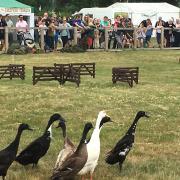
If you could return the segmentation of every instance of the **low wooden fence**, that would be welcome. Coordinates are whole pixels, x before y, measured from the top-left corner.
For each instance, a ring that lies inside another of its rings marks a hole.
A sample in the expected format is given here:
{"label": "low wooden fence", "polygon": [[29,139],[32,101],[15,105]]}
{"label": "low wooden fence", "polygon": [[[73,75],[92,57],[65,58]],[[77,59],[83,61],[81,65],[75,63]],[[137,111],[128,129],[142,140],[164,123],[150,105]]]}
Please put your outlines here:
{"label": "low wooden fence", "polygon": [[80,75],[86,75],[84,76],[88,75],[93,76],[91,77],[95,78],[95,63],[78,63],[62,64],[56,64],[55,62],[54,66],[58,68],[62,68],[64,69],[65,67],[72,68],[76,71],[78,72],[78,70]]}
{"label": "low wooden fence", "polygon": [[139,71],[139,67],[115,67],[113,68],[112,69],[112,81],[114,84],[118,81],[123,82],[127,82],[131,88],[132,86],[133,88],[133,80],[137,85],[138,83]]}
{"label": "low wooden fence", "polygon": [[89,75],[95,78],[95,63],[78,63],[60,64],[56,64],[55,62],[54,66],[50,67],[33,67],[33,85],[34,85],[39,81],[58,81],[61,85],[65,83],[67,81],[71,82],[76,83],[79,88],[80,82],[80,77],[86,75],[84,76]]}
{"label": "low wooden fence", "polygon": [[61,73],[60,75],[61,79],[61,84],[65,84],[66,81],[72,82],[76,83],[79,88],[80,80],[80,71],[77,71],[76,68],[75,70],[71,64],[57,64],[55,63],[54,65],[57,70],[58,68]]}
{"label": "low wooden fence", "polygon": [[[44,37],[44,31],[48,29],[49,28],[43,28],[31,27],[33,28],[29,28],[29,30],[33,30],[38,29],[40,34],[40,46],[43,51],[44,49],[45,42]],[[129,30],[133,31],[133,39],[134,43],[133,45],[133,49],[136,49],[137,47],[137,38],[136,33],[138,28],[134,28],[136,27],[132,28],[118,28],[115,30],[120,30],[124,31]],[[57,30],[67,29],[71,30],[69,29],[73,30],[73,44],[77,44],[78,42],[78,32],[77,27],[65,28],[63,28],[57,27]],[[5,49],[6,53],[9,47],[8,36],[9,31],[14,30],[16,30],[16,28],[12,28],[4,27],[6,28],[0,27],[0,29],[5,29]],[[104,50],[108,50],[109,34],[108,32],[113,30],[112,28],[111,30],[108,28],[104,28],[104,33],[105,43]],[[173,30],[170,28],[166,28],[162,27],[161,30],[161,40],[160,49],[163,49],[164,47],[164,30]],[[180,29],[180,28],[174,28],[175,31]]]}
{"label": "low wooden fence", "polygon": [[19,78],[23,80],[25,79],[25,65],[21,64],[8,64],[10,65],[6,65],[0,66],[0,79],[7,78],[9,78],[11,80],[14,78]]}
{"label": "low wooden fence", "polygon": [[54,80],[59,82],[61,85],[62,79],[61,81],[61,76],[60,76],[61,74],[60,69],[55,68],[57,67],[38,67],[34,66],[33,69],[33,85],[34,85],[39,81],[54,81]]}

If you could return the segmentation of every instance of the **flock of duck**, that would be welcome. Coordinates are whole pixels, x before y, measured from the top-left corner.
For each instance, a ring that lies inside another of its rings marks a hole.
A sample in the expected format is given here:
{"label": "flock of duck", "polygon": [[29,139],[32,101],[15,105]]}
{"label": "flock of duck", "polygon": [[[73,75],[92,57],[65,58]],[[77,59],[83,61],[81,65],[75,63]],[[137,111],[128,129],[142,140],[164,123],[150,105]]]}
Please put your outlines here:
{"label": "flock of duck", "polygon": [[[93,173],[97,165],[100,153],[100,132],[104,124],[109,122],[113,122],[109,116],[107,115],[105,111],[100,111],[97,118],[95,127],[92,134],[90,139],[87,141],[87,135],[90,129],[94,128],[93,127],[92,123],[89,122],[85,124],[80,141],[77,147],[73,143],[68,137],[66,131],[66,122],[64,118],[59,114],[53,114],[50,118],[43,134],[43,135],[36,139],[32,142],[23,150],[17,156],[17,153],[21,135],[24,130],[32,130],[29,125],[24,123],[20,124],[18,129],[17,134],[13,142],[9,144],[9,146],[4,149],[0,151],[0,176],[5,180],[8,169],[14,161],[15,161],[25,166],[26,165],[32,164],[33,168],[37,166],[38,162],[47,152],[50,146],[51,138],[51,132],[52,124],[56,121],[60,121],[57,128],[61,128],[63,133],[64,143],[63,149],[59,153],[58,157],[52,172],[50,179],[55,180],[69,180],[73,179],[78,175],[84,179],[84,175],[90,173],[90,179],[93,180]],[[105,161],[111,165],[118,163],[121,171],[122,165],[131,149],[134,142],[136,126],[138,121],[141,117],[149,117],[147,113],[143,111],[139,111],[136,115],[134,120],[130,127],[124,136],[120,139],[112,150],[107,153]]]}

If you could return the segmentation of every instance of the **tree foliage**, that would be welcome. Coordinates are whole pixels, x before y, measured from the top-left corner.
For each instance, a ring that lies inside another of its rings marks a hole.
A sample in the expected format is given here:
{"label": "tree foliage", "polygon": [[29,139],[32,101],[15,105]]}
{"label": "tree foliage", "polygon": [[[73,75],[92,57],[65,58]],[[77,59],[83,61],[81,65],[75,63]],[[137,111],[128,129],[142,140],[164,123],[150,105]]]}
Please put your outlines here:
{"label": "tree foliage", "polygon": [[[49,0],[18,0],[18,1],[28,5],[34,6],[36,14],[38,12],[40,5],[42,9],[42,11],[53,10],[68,13],[75,13],[73,12],[78,11],[82,8],[95,7],[106,7],[116,2],[127,2],[127,0],[88,0]],[[164,2],[164,0],[155,1],[153,0],[128,0],[128,2]],[[180,7],[180,0],[167,0],[165,1],[173,5],[178,6]]]}

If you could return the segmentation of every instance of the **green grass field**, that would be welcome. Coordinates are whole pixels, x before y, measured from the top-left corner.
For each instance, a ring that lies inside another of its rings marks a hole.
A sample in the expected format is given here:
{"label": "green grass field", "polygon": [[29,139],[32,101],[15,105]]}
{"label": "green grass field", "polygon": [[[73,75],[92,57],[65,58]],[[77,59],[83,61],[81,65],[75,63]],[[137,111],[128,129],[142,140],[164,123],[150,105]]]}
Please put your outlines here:
{"label": "green grass field", "polygon": [[[101,153],[98,165],[94,174],[94,179],[99,180],[103,179],[107,180],[111,179],[116,180],[176,180],[180,179],[180,64],[178,60],[180,57],[180,51],[172,50],[166,50],[162,51],[139,51],[107,52],[93,52],[78,54],[69,54],[63,53],[17,56],[0,55],[0,66],[11,63],[26,64],[26,79],[23,81],[18,79],[14,80],[0,80],[0,149],[4,148],[14,139],[17,129],[19,123],[23,122],[27,123],[35,129],[33,133],[28,131],[23,132],[20,144],[19,151],[23,149],[29,142],[43,133],[49,117],[55,112],[60,113],[67,121],[67,132],[72,141],[77,145],[79,141],[85,122],[90,121],[95,125],[97,115],[100,110],[105,110],[116,123],[105,124],[101,132]],[[40,82],[34,86],[32,84],[32,66],[50,66],[56,63],[70,63],[72,62],[96,62],[96,78],[86,77],[81,77],[81,83],[79,88],[73,83],[67,82],[64,86],[60,86],[57,82]],[[53,139],[47,155],[40,160],[38,168],[33,170],[31,166],[24,167],[14,162],[8,171],[7,180],[45,180],[49,178],[58,154],[63,145],[62,133],[60,129],[53,128]],[[104,160],[106,152],[112,148],[115,144],[124,134],[129,127],[137,111],[142,110],[150,112],[151,118],[147,122],[143,117],[139,122],[136,131],[136,136],[135,143],[124,164],[122,172],[119,172],[118,165],[110,166],[106,164]],[[111,71],[113,66],[139,66],[140,70],[139,84],[130,89],[127,83],[118,83],[113,86]],[[54,127],[58,124],[54,123]]]}

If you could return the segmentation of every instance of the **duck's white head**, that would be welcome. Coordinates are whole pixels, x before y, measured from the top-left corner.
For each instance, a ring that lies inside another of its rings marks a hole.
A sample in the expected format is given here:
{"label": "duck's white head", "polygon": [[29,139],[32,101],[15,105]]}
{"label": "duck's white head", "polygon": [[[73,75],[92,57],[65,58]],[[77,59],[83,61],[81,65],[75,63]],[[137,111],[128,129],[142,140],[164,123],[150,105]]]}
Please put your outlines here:
{"label": "duck's white head", "polygon": [[104,123],[111,122],[113,121],[111,120],[110,116],[107,115],[105,111],[100,111],[97,118],[96,124],[96,128],[101,129],[101,127],[102,127]]}

